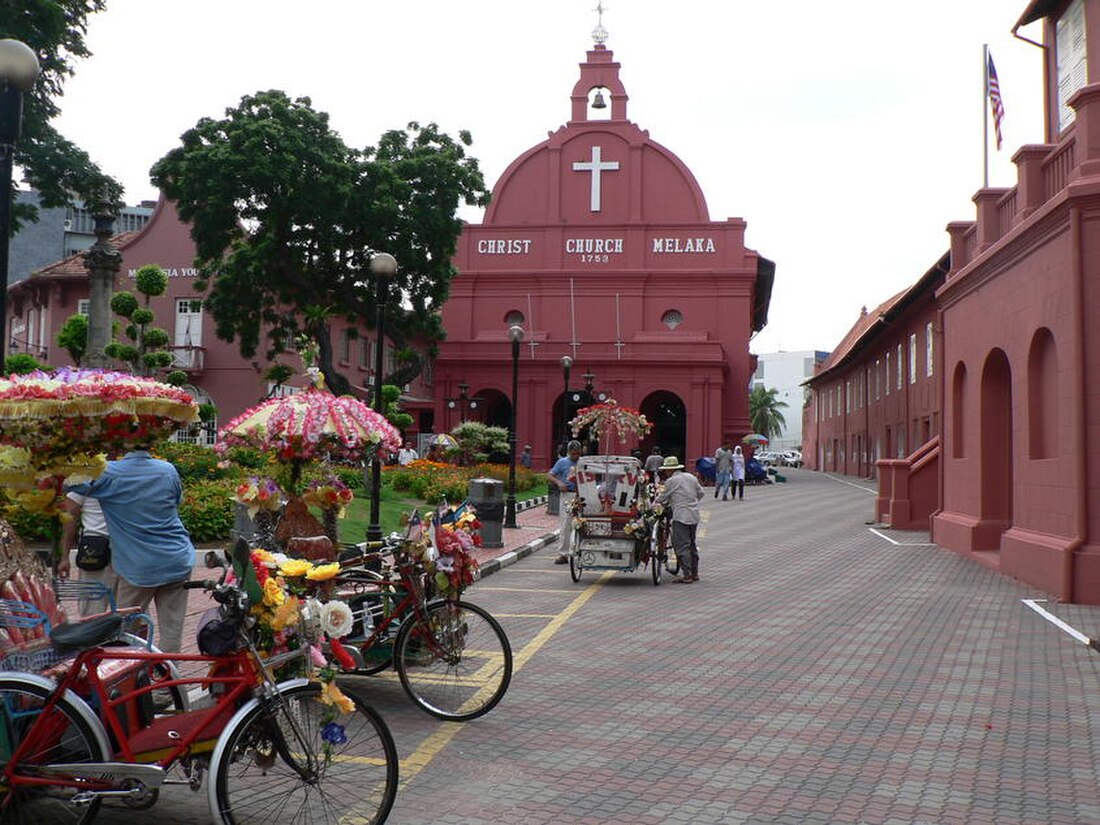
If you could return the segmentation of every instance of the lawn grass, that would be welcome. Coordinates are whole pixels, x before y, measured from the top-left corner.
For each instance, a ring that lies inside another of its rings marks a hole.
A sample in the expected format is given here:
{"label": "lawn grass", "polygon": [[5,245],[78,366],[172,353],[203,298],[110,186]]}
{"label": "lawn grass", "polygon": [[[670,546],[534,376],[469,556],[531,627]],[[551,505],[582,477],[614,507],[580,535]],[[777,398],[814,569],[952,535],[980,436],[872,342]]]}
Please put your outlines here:
{"label": "lawn grass", "polygon": [[[423,512],[432,509],[431,505],[393,490],[388,484],[383,484],[380,496],[380,524],[383,536],[400,529],[400,520],[403,513],[409,513],[418,508]],[[339,524],[340,543],[357,543],[365,540],[367,528],[370,522],[370,492],[357,489],[352,503],[348,506],[346,516]],[[516,493],[517,502],[547,494],[547,485],[543,483],[530,490]]]}

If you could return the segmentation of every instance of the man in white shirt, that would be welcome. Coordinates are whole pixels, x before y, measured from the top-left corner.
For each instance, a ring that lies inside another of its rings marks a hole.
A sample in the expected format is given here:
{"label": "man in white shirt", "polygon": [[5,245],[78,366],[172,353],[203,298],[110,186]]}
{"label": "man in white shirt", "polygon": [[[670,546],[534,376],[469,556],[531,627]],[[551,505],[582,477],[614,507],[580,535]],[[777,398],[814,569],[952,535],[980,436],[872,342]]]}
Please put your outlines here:
{"label": "man in white shirt", "polygon": [[[99,503],[96,499],[70,492],[62,506],[73,517],[63,526],[62,545],[64,553],[58,564],[57,573],[59,577],[65,578],[69,576],[71,568],[69,551],[77,546],[77,528],[79,524],[81,536],[109,536],[106,521]],[[114,594],[117,578],[112,565],[108,563],[105,567],[99,570],[80,569],[79,575],[80,581],[94,581],[102,584]],[[88,616],[106,612],[111,608],[106,597],[97,599],[80,599],[79,606],[81,616]]]}
{"label": "man in white shirt", "polygon": [[417,451],[412,446],[411,441],[406,440],[402,448],[398,453],[398,464],[404,466],[419,458]]}

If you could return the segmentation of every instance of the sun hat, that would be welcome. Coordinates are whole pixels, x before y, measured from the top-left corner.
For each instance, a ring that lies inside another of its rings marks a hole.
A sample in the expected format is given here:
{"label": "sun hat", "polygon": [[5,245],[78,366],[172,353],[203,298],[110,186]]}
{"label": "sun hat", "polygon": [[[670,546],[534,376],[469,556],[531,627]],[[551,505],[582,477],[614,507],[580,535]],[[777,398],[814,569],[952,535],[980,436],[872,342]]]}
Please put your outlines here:
{"label": "sun hat", "polygon": [[680,463],[678,458],[675,456],[669,456],[664,458],[663,462],[660,468],[662,470],[668,470],[683,469],[684,465]]}

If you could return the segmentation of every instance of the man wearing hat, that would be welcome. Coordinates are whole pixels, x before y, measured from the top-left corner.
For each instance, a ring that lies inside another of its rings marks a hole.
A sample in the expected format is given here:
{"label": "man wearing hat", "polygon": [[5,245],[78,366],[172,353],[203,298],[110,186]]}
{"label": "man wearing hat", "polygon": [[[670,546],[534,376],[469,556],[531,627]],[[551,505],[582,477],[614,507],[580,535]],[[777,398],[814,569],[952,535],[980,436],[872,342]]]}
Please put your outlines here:
{"label": "man wearing hat", "polygon": [[698,551],[696,543],[696,533],[700,519],[699,502],[704,496],[704,490],[694,475],[682,472],[684,466],[675,455],[663,459],[660,472],[663,479],[663,486],[656,500],[659,504],[672,511],[672,523],[671,540],[679,561],[681,576],[673,581],[679,583],[689,583],[698,581]]}

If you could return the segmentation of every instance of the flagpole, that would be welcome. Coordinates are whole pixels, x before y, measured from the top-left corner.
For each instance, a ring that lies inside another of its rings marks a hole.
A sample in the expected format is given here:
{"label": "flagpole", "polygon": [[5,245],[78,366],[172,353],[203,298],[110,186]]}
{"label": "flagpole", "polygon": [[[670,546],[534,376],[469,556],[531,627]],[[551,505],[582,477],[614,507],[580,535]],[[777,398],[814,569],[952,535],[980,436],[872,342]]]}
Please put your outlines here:
{"label": "flagpole", "polygon": [[982,74],[983,78],[982,91],[983,133],[983,188],[988,188],[989,184],[988,122],[989,114],[989,82],[988,63],[989,59],[988,44],[983,44]]}

